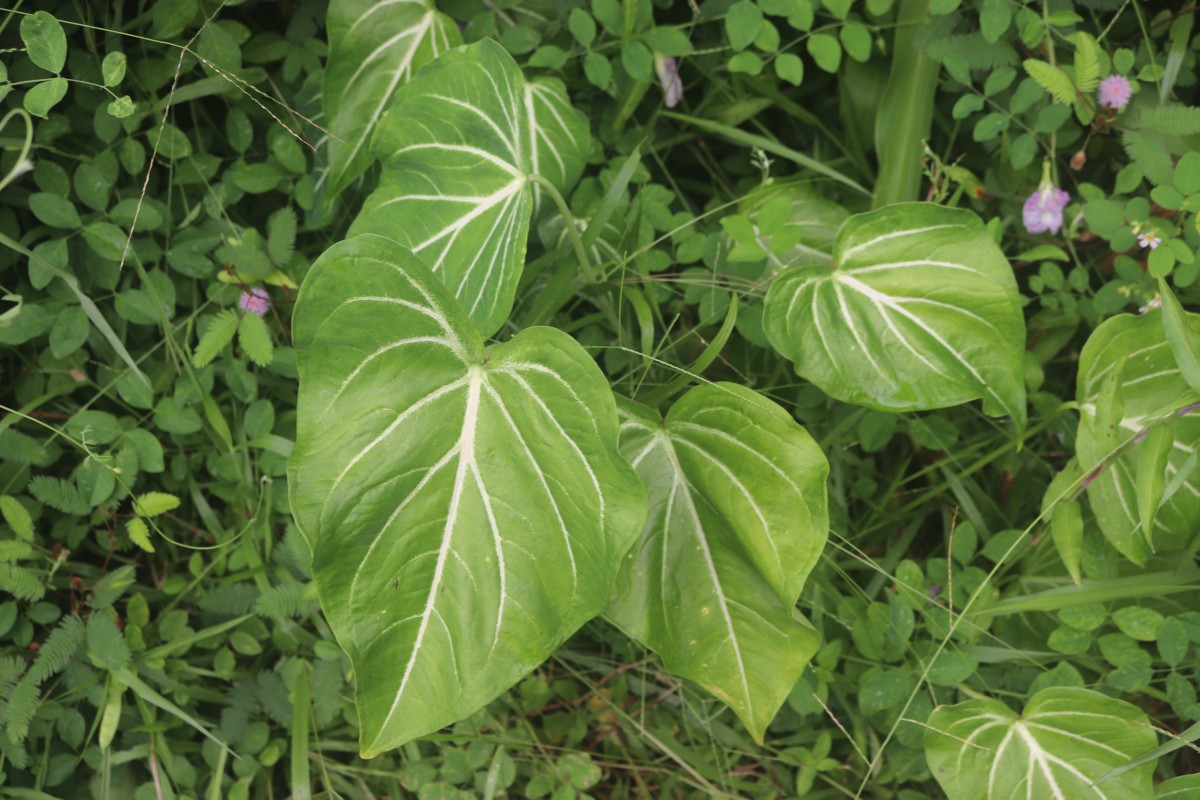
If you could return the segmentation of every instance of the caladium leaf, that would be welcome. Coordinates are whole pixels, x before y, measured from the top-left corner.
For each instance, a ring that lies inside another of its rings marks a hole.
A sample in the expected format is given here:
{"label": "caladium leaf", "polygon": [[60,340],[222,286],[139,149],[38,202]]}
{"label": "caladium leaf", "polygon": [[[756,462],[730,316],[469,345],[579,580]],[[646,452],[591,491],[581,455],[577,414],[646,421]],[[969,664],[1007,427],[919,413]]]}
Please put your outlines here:
{"label": "caladium leaf", "polygon": [[365,171],[372,162],[370,139],[376,125],[389,106],[398,88],[408,81],[419,67],[462,41],[456,22],[435,10],[431,0],[331,0],[327,14],[329,53],[322,89],[322,98],[330,136],[327,142],[328,171],[326,189],[329,199],[335,196]]}
{"label": "caladium leaf", "polygon": [[485,40],[444,53],[398,91],[392,107],[378,126],[373,150],[385,163],[380,183],[351,227],[351,233],[379,233],[410,247],[448,286],[486,337],[498,330],[511,310],[525,254],[531,215],[539,196],[535,175],[564,192],[580,178],[589,141],[586,118],[571,107],[562,82],[550,78],[527,82],[507,51],[493,41]]}
{"label": "caladium leaf", "polygon": [[826,540],[828,525],[825,486],[828,464],[818,445],[781,407],[745,387],[723,383],[696,387],[676,402],[664,420],[645,406],[626,400],[619,401],[621,424],[620,448],[648,490],[651,512],[641,536],[624,563],[607,616],[625,632],[661,655],[668,671],[696,681],[732,708],[758,742],[820,643],[818,634],[795,612],[798,595]]}
{"label": "caladium leaf", "polygon": [[594,360],[568,335],[550,328],[529,328],[506,342],[485,349],[482,339],[445,288],[411,252],[384,237],[361,236],[336,244],[317,261],[303,284],[293,320],[300,379],[296,446],[288,467],[292,511],[311,549],[320,600],[333,632],[355,665],[362,754],[372,756],[467,716],[513,685],[608,603],[621,558],[637,536],[645,516],[645,496],[634,473],[617,453],[618,423],[613,395]]}
{"label": "caladium leaf", "polygon": [[[1124,314],[1108,319],[1094,330],[1080,354],[1077,389],[1080,417],[1076,446],[1080,464],[1085,473],[1099,470],[1088,486],[1088,499],[1101,530],[1118,551],[1137,564],[1145,565],[1151,550],[1141,526],[1137,482],[1138,463],[1145,441],[1134,443],[1113,460],[1111,454],[1158,419],[1199,398],[1182,375],[1157,311],[1138,316]],[[1166,463],[1166,487],[1153,518],[1153,542],[1156,549],[1183,547],[1200,524],[1200,469],[1196,464],[1197,443],[1200,439],[1200,409],[1184,415],[1173,414],[1163,423],[1174,437]],[[1187,323],[1192,330],[1200,333],[1200,314],[1186,314]]]}
{"label": "caladium leaf", "polygon": [[765,300],[764,327],[771,344],[794,363],[797,372],[837,399],[886,411],[935,409],[982,398],[985,413],[1011,416],[1022,426],[1026,417],[1023,375],[1024,323],[1016,283],[1007,261],[974,213],[927,203],[901,203],[851,217],[838,232],[831,266],[800,266],[784,271],[774,281]]}
{"label": "caladium leaf", "polygon": [[1144,713],[1130,704],[1084,688],[1055,687],[1039,691],[1028,702],[1020,716],[999,700],[979,699],[935,709],[928,721],[924,741],[926,758],[933,775],[950,800],[1010,800],[1024,797],[1051,800],[1142,800],[1153,796],[1152,761],[1093,786],[1096,780],[1154,746],[1157,738]]}

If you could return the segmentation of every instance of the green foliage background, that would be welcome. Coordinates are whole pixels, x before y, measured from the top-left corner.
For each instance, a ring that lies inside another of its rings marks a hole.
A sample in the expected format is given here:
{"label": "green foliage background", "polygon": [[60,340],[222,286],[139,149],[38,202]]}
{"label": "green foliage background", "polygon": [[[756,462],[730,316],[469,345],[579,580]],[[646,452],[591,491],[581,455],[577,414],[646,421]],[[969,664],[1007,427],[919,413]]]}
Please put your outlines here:
{"label": "green foliage background", "polygon": [[[1198,308],[1200,169],[1193,3],[1174,10],[1103,0],[1026,5],[998,0],[822,0],[438,3],[468,42],[495,37],[529,74],[558,77],[592,126],[584,177],[567,200],[602,274],[580,285],[559,216],[536,219],[509,329],[554,323],[593,352],[617,391],[655,407],[697,380],[732,380],[771,397],[804,424],[829,459],[830,540],[798,603],[824,641],[759,747],[724,706],[599,620],[511,692],[452,728],[370,761],[359,760],[352,671],[318,610],[307,548],[290,522],[285,471],[296,433],[296,354],[290,343],[290,309],[310,264],[345,233],[379,176],[375,166],[331,196],[322,93],[327,4],[310,0],[17,3],[0,19],[0,310],[0,791],[15,797],[701,797],[926,798],[940,795],[923,748],[936,706],[990,696],[1017,708],[1043,688],[1086,686],[1137,705],[1159,731],[1196,739],[1200,577],[1196,525],[1136,566],[1109,544],[1090,509],[1049,510],[1071,483],[1079,409],[1075,383],[1082,345],[1105,318],[1152,307],[1168,285],[1187,308]],[[1016,271],[1029,333],[1024,362],[1029,426],[986,416],[975,403],[935,412],[889,413],[835,402],[767,347],[762,308],[769,278],[803,246],[827,255],[838,224],[882,199],[933,200],[976,211]],[[1043,163],[1070,196],[1062,235],[1028,235],[1020,208],[1043,178]],[[1138,87],[1130,108],[1110,115],[1081,90],[1106,74],[1127,75]],[[1186,744],[1156,760],[1156,781],[1197,772],[1196,746]],[[668,110],[655,68],[665,56],[677,59],[684,100]],[[924,166],[888,167],[891,138],[928,143]],[[238,298],[254,287],[270,297],[265,317],[243,311]],[[1137,243],[1147,231],[1164,241],[1150,252]],[[770,203],[784,185],[790,208]]]}

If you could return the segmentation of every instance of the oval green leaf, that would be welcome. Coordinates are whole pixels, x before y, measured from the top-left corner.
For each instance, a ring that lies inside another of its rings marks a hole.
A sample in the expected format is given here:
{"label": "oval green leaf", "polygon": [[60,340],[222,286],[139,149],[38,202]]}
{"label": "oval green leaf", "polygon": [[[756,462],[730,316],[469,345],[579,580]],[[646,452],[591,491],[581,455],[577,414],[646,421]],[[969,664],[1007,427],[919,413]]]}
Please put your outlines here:
{"label": "oval green leaf", "polygon": [[24,17],[20,24],[20,35],[30,59],[35,65],[53,73],[59,73],[65,65],[67,50],[66,36],[61,25],[53,15],[45,11],[37,11]]}
{"label": "oval green leaf", "polygon": [[884,411],[904,411],[942,408],[982,398],[985,413],[1011,416],[1022,426],[1026,417],[1022,369],[1025,335],[1019,296],[1010,266],[975,214],[928,203],[902,203],[849,218],[838,233],[831,266],[800,266],[779,274],[765,300],[764,327],[773,347],[795,363],[796,372],[835,398]]}
{"label": "oval green leaf", "polygon": [[26,92],[22,100],[25,109],[31,114],[41,117],[46,118],[50,110],[55,106],[65,97],[68,86],[67,80],[61,77],[57,77],[36,84]]}
{"label": "oval green leaf", "polygon": [[[1076,446],[1080,463],[1087,474],[1103,466],[1088,486],[1088,499],[1101,530],[1118,551],[1140,566],[1145,564],[1151,552],[1142,530],[1137,498],[1137,467],[1144,441],[1129,446],[1119,457],[1106,463],[1115,449],[1126,444],[1157,418],[1198,398],[1181,374],[1158,313],[1137,316],[1125,314],[1108,319],[1094,330],[1081,352],[1077,388],[1080,417]],[[1152,541],[1156,549],[1182,547],[1200,522],[1200,470],[1196,466],[1196,443],[1200,441],[1200,411],[1162,421],[1174,435],[1166,466],[1166,484],[1161,502],[1154,515]],[[1200,314],[1186,314],[1187,326],[1200,333]],[[1115,396],[1119,398],[1120,415],[1107,414],[1105,410],[1114,407]]]}
{"label": "oval green leaf", "polygon": [[531,214],[542,190],[531,183],[532,176],[541,176],[564,192],[580,178],[589,141],[586,118],[570,106],[563,83],[549,78],[527,83],[515,62],[499,44],[485,40],[444,53],[397,92],[392,108],[379,123],[372,149],[385,160],[382,180],[351,227],[351,234],[375,233],[395,239],[418,255],[451,289],[485,337],[499,329],[511,310],[524,258]]}
{"label": "oval green leaf", "polygon": [[468,716],[517,682],[608,603],[621,558],[639,532],[645,515],[645,496],[633,472],[617,453],[617,415],[611,390],[592,358],[566,334],[548,328],[531,328],[489,349],[448,291],[412,253],[384,237],[362,235],[336,245],[319,258],[303,284],[293,320],[300,381],[297,440],[288,470],[293,514],[311,549],[320,599],[334,634],[352,659],[357,679],[362,753],[369,757]]}
{"label": "oval green leaf", "polygon": [[1088,689],[1058,686],[1035,693],[1020,716],[1001,701],[980,699],[937,708],[930,717],[924,740],[926,758],[933,775],[950,800],[1008,800],[1019,797],[1056,799],[1139,800],[1153,796],[1153,763],[1146,763],[1093,787],[1094,781],[1156,745],[1156,736],[1144,713],[1130,704]]}
{"label": "oval green leaf", "polygon": [[330,51],[322,89],[323,104],[329,127],[327,193],[334,197],[365,171],[372,162],[369,144],[375,126],[389,106],[398,88],[410,79],[417,69],[462,40],[455,21],[437,11],[430,0],[334,0],[327,11],[327,26]]}
{"label": "oval green leaf", "polygon": [[623,565],[608,617],[626,633],[661,655],[667,670],[697,682],[733,709],[760,744],[766,729],[818,647],[820,637],[795,611],[798,596],[826,541],[828,525],[825,486],[828,464],[818,445],[781,407],[753,391],[731,383],[697,386],[681,398],[662,421],[654,411],[631,401],[621,401],[621,449],[648,490],[651,512],[641,536]]}

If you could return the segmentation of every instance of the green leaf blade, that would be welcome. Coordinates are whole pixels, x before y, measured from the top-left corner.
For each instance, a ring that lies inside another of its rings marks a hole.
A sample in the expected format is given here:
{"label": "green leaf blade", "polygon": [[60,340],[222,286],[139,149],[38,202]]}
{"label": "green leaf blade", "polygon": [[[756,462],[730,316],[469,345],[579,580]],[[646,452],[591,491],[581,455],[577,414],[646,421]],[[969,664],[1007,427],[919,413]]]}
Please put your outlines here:
{"label": "green leaf blade", "polygon": [[330,53],[322,90],[324,109],[330,126],[328,188],[330,197],[337,195],[362,174],[371,163],[370,138],[379,120],[390,105],[397,90],[424,64],[462,41],[454,20],[436,11],[430,0],[336,0],[329,5],[327,20]]}
{"label": "green leaf blade", "polygon": [[301,290],[293,325],[300,376],[298,438],[288,471],[293,514],[313,553],[315,579],[329,624],[356,667],[363,753],[372,756],[465,717],[511,686],[607,604],[619,563],[644,519],[644,497],[633,473],[616,453],[617,419],[611,392],[591,357],[562,332],[536,327],[485,351],[482,339],[440,281],[410,252],[383,237],[364,236],[336,245],[316,262]]}
{"label": "green leaf blade", "polygon": [[926,757],[933,775],[950,800],[1007,800],[1012,797],[1067,798],[1103,797],[1107,800],[1139,800],[1153,795],[1153,764],[1145,764],[1093,788],[1094,781],[1155,745],[1156,737],[1144,713],[1130,704],[1084,688],[1055,687],[1042,690],[1031,697],[1019,716],[1003,703],[985,698],[937,708],[930,717],[924,741]]}
{"label": "green leaf blade", "polygon": [[1022,426],[1026,418],[1022,369],[1024,325],[1016,284],[1009,265],[974,213],[922,203],[899,204],[849,218],[840,231],[833,252],[834,267],[797,267],[782,272],[771,286],[765,302],[764,327],[773,346],[795,364],[796,372],[838,399],[885,411],[903,411],[946,407],[982,398],[985,413],[1011,416]]}
{"label": "green leaf blade", "polygon": [[668,670],[699,683],[732,708],[758,742],[819,644],[819,635],[794,612],[798,595],[826,540],[828,523],[824,482],[828,469],[824,456],[805,431],[774,403],[744,387],[724,383],[695,387],[675,404],[662,424],[647,407],[623,400],[621,449],[647,487],[652,511],[638,542],[624,565],[607,616],[627,633],[661,655]]}
{"label": "green leaf blade", "polygon": [[65,33],[61,25],[53,15],[45,11],[37,11],[22,18],[20,26],[20,35],[31,61],[39,67],[56,74],[61,72],[66,63],[67,45]]}
{"label": "green leaf blade", "polygon": [[513,59],[495,42],[485,40],[444,53],[398,92],[395,107],[379,124],[372,149],[385,160],[382,180],[351,227],[351,234],[374,233],[392,238],[413,251],[447,284],[486,337],[500,328],[511,310],[525,255],[531,216],[541,196],[529,178],[539,174],[565,192],[580,176],[589,139],[586,119],[571,107],[560,81],[548,79],[527,83]]}
{"label": "green leaf blade", "polygon": [[[1088,499],[1100,529],[1118,551],[1137,564],[1144,564],[1150,555],[1137,504],[1137,466],[1140,444],[1112,459],[1113,451],[1139,434],[1151,421],[1196,397],[1181,375],[1159,318],[1154,314],[1135,316],[1124,313],[1106,320],[1092,333],[1081,352],[1077,386],[1080,419],[1076,447],[1081,467],[1086,474],[1103,466],[1087,488]],[[1200,476],[1193,470],[1170,497],[1165,497],[1154,515],[1152,537],[1156,549],[1184,547],[1190,530],[1200,523]],[[1167,462],[1167,480],[1172,483],[1186,467],[1200,440],[1200,415],[1192,413],[1157,423],[1170,428],[1174,439]],[[1200,330],[1200,315],[1187,314],[1187,323],[1193,331]]]}

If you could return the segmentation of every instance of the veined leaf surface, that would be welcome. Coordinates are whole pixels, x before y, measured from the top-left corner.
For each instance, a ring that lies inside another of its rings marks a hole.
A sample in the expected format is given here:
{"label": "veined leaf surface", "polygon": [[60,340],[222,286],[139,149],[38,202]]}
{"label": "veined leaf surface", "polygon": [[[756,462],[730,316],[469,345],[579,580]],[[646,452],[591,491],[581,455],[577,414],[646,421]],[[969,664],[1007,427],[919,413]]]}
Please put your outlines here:
{"label": "veined leaf surface", "polygon": [[1011,800],[1028,797],[1032,800],[1142,800],[1153,796],[1152,761],[1093,787],[1095,780],[1156,745],[1156,737],[1144,713],[1130,704],[1084,688],[1058,687],[1041,690],[1029,700],[1020,716],[999,700],[979,699],[937,708],[930,717],[924,739],[926,758],[933,775],[950,800]]}
{"label": "veined leaf surface", "polygon": [[[829,265],[832,260],[831,254],[838,231],[849,215],[843,207],[820,194],[809,181],[801,179],[781,179],[757,188],[745,196],[739,204],[739,211],[750,219],[759,237],[758,241],[767,251],[767,275],[773,275],[789,266]],[[788,218],[779,232],[794,242],[784,250],[771,249],[768,245],[774,243],[762,238],[765,216],[769,215],[773,203],[788,207]]]}
{"label": "veined leaf surface", "polygon": [[825,486],[828,467],[824,455],[807,433],[779,406],[745,387],[725,383],[695,387],[680,399],[663,420],[642,404],[620,400],[621,431],[620,448],[647,488],[651,511],[640,539],[625,560],[607,616],[631,636],[660,654],[668,671],[695,680],[732,708],[758,742],[819,645],[819,636],[795,611],[798,596],[826,541],[828,525]]}
{"label": "veined leaf surface", "polygon": [[499,44],[485,40],[446,52],[397,92],[395,103],[378,126],[373,150],[385,163],[380,183],[351,227],[351,233],[376,233],[395,239],[415,252],[448,286],[486,337],[498,330],[511,310],[525,254],[531,215],[539,196],[531,177],[540,175],[564,193],[581,175],[589,139],[586,119],[570,105],[562,82],[550,78],[527,82],[515,62]]}
{"label": "veined leaf surface", "polygon": [[327,26],[330,48],[322,90],[324,108],[329,127],[327,193],[331,199],[364,172],[371,163],[370,137],[399,87],[409,80],[418,68],[462,40],[455,21],[437,11],[430,0],[332,0],[327,13]]}
{"label": "veined leaf surface", "polygon": [[641,529],[646,505],[638,479],[617,453],[618,422],[611,389],[591,357],[567,335],[550,328],[531,328],[489,349],[445,288],[407,249],[379,236],[361,236],[335,245],[316,262],[302,287],[293,322],[300,376],[297,444],[288,468],[293,514],[311,549],[321,602],[332,629],[356,668],[363,755],[375,755],[467,716],[516,683],[607,604],[621,559]]}
{"label": "veined leaf surface", "polygon": [[772,284],[765,302],[764,327],[774,348],[794,362],[796,371],[835,398],[888,412],[941,408],[982,398],[985,413],[1012,416],[1022,426],[1026,417],[1022,370],[1024,325],[1016,284],[1006,259],[974,213],[925,203],[902,203],[851,217],[841,228],[834,247],[832,266],[802,266],[783,271]]}
{"label": "veined leaf surface", "polygon": [[[1107,319],[1090,336],[1081,353],[1077,385],[1077,398],[1081,414],[1076,444],[1080,465],[1088,473],[1117,447],[1138,434],[1149,422],[1190,401],[1200,400],[1182,376],[1157,311],[1138,316],[1126,314]],[[1200,468],[1196,463],[1197,444],[1200,440],[1200,410],[1166,421],[1175,436],[1166,467],[1169,497],[1165,497],[1155,516],[1153,538],[1156,548],[1184,547],[1200,523]],[[1102,532],[1123,555],[1144,566],[1151,552],[1140,527],[1136,483],[1137,461],[1141,443],[1134,444],[1100,472],[1088,486],[1088,499]],[[1106,430],[1101,411],[1112,403],[1111,393],[1118,392],[1124,407],[1116,431]],[[1200,331],[1200,314],[1186,314],[1191,329]],[[1106,381],[1119,365],[1121,370],[1118,382]],[[1178,477],[1180,482],[1172,494],[1171,486]]]}

